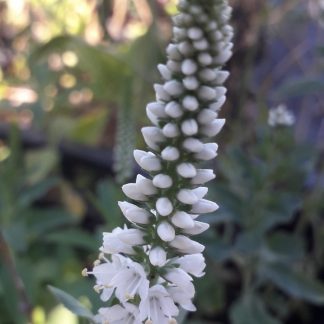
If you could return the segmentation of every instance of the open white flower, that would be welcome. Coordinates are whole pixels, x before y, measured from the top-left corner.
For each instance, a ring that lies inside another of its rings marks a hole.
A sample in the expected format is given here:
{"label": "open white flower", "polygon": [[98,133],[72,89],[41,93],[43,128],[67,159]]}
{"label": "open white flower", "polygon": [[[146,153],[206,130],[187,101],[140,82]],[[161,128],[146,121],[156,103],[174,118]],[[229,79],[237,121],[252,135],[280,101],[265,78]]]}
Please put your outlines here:
{"label": "open white flower", "polygon": [[133,304],[129,303],[124,303],[123,306],[117,304],[111,307],[101,308],[98,311],[98,315],[95,316],[96,323],[105,324],[109,323],[110,324],[142,324],[142,322],[139,318],[139,311],[138,307]]}
{"label": "open white flower", "polygon": [[147,298],[141,300],[139,307],[140,313],[140,317],[142,321],[147,320],[154,324],[156,323],[161,324],[169,324],[173,317],[177,316],[179,311],[170,295],[166,289],[161,285],[155,285],[150,287]]}

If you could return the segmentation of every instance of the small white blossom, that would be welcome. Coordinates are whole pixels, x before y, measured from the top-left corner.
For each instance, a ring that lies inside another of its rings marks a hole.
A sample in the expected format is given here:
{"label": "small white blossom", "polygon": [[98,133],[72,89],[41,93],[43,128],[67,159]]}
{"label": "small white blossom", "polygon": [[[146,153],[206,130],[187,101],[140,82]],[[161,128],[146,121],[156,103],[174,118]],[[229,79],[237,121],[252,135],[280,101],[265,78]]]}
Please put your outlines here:
{"label": "small white blossom", "polygon": [[167,254],[165,250],[161,247],[159,246],[155,246],[157,247],[152,248],[149,253],[149,258],[150,262],[152,265],[162,267],[166,262],[167,258]]}
{"label": "small white blossom", "polygon": [[199,253],[203,252],[205,247],[201,244],[188,238],[187,236],[181,235],[176,235],[173,241],[170,242],[170,246],[174,247],[176,249],[180,252],[186,254],[192,254]]}
{"label": "small white blossom", "polygon": [[175,237],[175,231],[174,227],[167,222],[165,221],[164,221],[160,223],[157,228],[157,233],[158,235],[163,241],[168,242],[173,241]]}
{"label": "small white blossom", "polygon": [[278,106],[278,107],[270,109],[268,119],[268,124],[273,127],[280,126],[292,126],[295,122],[295,117],[291,111],[289,111],[285,105],[282,104]]}
{"label": "small white blossom", "polygon": [[156,203],[156,209],[158,213],[162,216],[167,216],[171,214],[173,210],[173,206],[171,200],[165,197],[162,197],[158,199]]}
{"label": "small white blossom", "polygon": [[162,150],[161,155],[164,160],[170,161],[174,161],[180,158],[180,153],[178,149],[174,147],[169,146]]}
{"label": "small white blossom", "polygon": [[96,323],[105,324],[109,323],[110,324],[143,324],[139,317],[139,311],[138,307],[133,304],[129,303],[124,303],[123,306],[118,304],[111,307],[101,308],[98,310],[98,314],[95,318]]}
{"label": "small white blossom", "polygon": [[200,214],[203,213],[210,213],[216,211],[219,207],[216,203],[205,199],[200,199],[199,201],[192,206],[191,212],[194,213]]}
{"label": "small white blossom", "polygon": [[159,188],[163,188],[164,189],[169,188],[171,187],[173,182],[171,177],[167,175],[163,174],[159,174],[155,176],[154,175],[153,181],[153,185]]}
{"label": "small white blossom", "polygon": [[177,118],[181,117],[183,114],[183,112],[179,103],[175,102],[176,101],[171,101],[165,106],[165,110],[166,114],[170,116],[170,117]]}

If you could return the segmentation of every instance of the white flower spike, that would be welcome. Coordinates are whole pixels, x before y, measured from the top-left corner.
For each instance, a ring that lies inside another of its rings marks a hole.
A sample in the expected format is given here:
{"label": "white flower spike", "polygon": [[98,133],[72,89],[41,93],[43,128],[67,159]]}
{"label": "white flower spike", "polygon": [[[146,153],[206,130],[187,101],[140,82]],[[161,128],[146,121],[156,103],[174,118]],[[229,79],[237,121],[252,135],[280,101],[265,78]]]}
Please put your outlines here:
{"label": "white flower spike", "polygon": [[[225,120],[219,117],[219,112],[226,99],[226,89],[223,84],[230,74],[221,67],[231,57],[233,29],[228,24],[231,10],[227,0],[179,0],[179,14],[173,18],[173,38],[166,51],[167,63],[157,65],[162,79],[161,84],[155,84],[156,101],[148,104],[145,111],[152,125],[142,128],[142,134],[149,151],[135,150],[134,157],[138,165],[142,168],[145,175],[137,175],[135,183],[124,184],[122,190],[130,201],[120,201],[118,205],[131,227],[117,228],[110,233],[104,233],[100,261],[96,261],[92,271],[84,270],[83,275],[92,274],[96,279],[95,290],[99,293],[103,302],[110,302],[109,306],[100,308],[95,319],[98,323],[129,324],[177,324],[176,318],[180,308],[190,311],[196,311],[192,301],[196,292],[191,277],[200,277],[204,276],[205,262],[202,253],[205,247],[194,240],[194,236],[208,230],[209,224],[198,221],[199,214],[215,212],[218,206],[215,202],[205,199],[208,189],[202,185],[215,178],[214,170],[201,168],[200,163],[214,159],[217,155],[218,146],[214,138],[225,124]],[[289,123],[289,118],[281,116],[281,123]]]}

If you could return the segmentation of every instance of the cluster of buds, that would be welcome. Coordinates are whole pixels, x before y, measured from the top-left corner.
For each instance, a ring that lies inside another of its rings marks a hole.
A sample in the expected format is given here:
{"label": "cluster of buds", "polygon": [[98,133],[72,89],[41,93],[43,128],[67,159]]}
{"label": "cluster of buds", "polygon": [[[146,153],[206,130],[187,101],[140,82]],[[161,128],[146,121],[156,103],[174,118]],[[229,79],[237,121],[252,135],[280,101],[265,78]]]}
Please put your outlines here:
{"label": "cluster of buds", "polygon": [[200,214],[213,212],[218,208],[217,204],[204,198],[209,189],[203,185],[216,177],[213,170],[200,168],[200,163],[216,158],[218,145],[209,140],[219,133],[226,120],[218,118],[219,111],[225,100],[226,88],[221,86],[230,74],[220,68],[231,58],[233,29],[227,24],[232,11],[226,0],[179,0],[179,14],[174,17],[173,38],[166,50],[168,59],[166,65],[157,65],[164,83],[155,85],[156,101],[148,104],[146,109],[147,115],[154,126],[142,128],[142,133],[149,151],[134,150],[134,158],[146,176],[138,175],[135,183],[127,183],[121,188],[130,201],[119,201],[119,206],[130,225],[115,229],[110,233],[103,233],[103,243],[99,260],[95,262],[92,271],[84,270],[84,275],[93,274],[96,279],[96,290],[109,307],[100,308],[96,320],[100,323],[121,323],[170,324],[175,323],[180,308],[190,311],[196,311],[192,302],[195,292],[192,278],[204,276],[205,261],[202,253],[205,247],[192,238],[208,229],[209,225],[198,220]]}
{"label": "cluster of buds", "polygon": [[282,126],[292,126],[295,122],[295,117],[293,113],[289,110],[288,109],[286,105],[282,104],[281,104],[276,107],[270,109],[269,111],[268,118],[268,122],[269,126],[273,127]]}

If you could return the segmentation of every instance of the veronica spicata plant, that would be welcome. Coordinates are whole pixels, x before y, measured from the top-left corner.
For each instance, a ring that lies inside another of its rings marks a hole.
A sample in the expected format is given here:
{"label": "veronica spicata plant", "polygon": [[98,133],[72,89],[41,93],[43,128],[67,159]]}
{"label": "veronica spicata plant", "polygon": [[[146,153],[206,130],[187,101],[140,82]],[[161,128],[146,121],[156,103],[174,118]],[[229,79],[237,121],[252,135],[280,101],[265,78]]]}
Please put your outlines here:
{"label": "veronica spicata plant", "polygon": [[173,38],[166,50],[168,59],[165,65],[157,65],[164,82],[155,85],[156,101],[148,104],[146,109],[147,115],[154,126],[141,128],[144,139],[148,147],[148,151],[134,150],[134,159],[145,172],[145,176],[138,174],[135,183],[127,183],[121,188],[130,201],[119,201],[119,207],[129,223],[122,228],[116,228],[110,233],[103,233],[103,244],[100,249],[101,253],[92,270],[83,270],[84,275],[93,274],[96,279],[95,289],[107,306],[99,309],[96,319],[97,323],[138,323],[153,324],[175,323],[180,307],[189,311],[196,311],[192,302],[195,292],[192,278],[204,276],[205,261],[202,253],[205,247],[192,238],[207,230],[209,225],[198,220],[200,214],[214,212],[218,207],[217,203],[204,199],[208,189],[203,184],[215,178],[213,170],[200,168],[200,163],[216,158],[218,145],[211,139],[218,134],[225,123],[224,119],[218,118],[218,113],[225,100],[226,89],[222,85],[230,73],[221,69],[232,54],[232,44],[233,28],[227,24],[232,11],[226,0],[181,0],[178,5],[179,14],[174,17]]}

